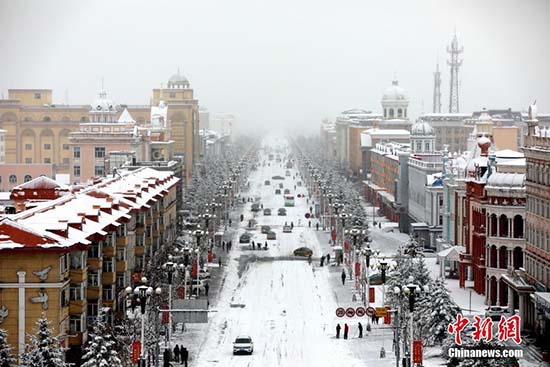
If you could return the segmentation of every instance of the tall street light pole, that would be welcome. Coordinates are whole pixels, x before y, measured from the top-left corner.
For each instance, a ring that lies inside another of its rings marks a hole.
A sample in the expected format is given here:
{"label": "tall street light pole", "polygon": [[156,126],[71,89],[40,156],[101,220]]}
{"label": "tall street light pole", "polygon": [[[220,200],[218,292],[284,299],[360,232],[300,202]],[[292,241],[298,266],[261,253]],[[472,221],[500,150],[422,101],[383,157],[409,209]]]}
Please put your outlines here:
{"label": "tall street light pole", "polygon": [[[201,237],[206,233],[200,229],[196,229],[193,233],[197,240],[197,248],[195,249],[196,257],[196,262],[197,266],[196,270],[197,272],[196,276],[197,280],[197,300],[200,296],[200,282],[199,278],[200,272],[200,252],[201,246],[200,241]],[[191,292],[192,290],[192,285],[191,287]]]}
{"label": "tall street light pole", "polygon": [[169,284],[168,293],[168,300],[169,304],[168,317],[169,318],[168,333],[167,332],[168,337],[165,345],[170,347],[172,328],[172,292],[173,276],[177,268],[177,266],[173,261],[172,255],[168,255],[168,262],[164,263],[161,267],[162,270],[166,271],[168,278],[168,286]]}

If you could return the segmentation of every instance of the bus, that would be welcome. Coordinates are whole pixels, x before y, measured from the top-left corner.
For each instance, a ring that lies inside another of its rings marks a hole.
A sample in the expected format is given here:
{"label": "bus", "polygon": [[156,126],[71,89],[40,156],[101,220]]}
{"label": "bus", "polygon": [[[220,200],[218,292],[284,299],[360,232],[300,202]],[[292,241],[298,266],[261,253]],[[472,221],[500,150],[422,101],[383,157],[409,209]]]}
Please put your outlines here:
{"label": "bus", "polygon": [[295,204],[294,196],[290,194],[286,194],[285,196],[284,194],[284,205],[287,207],[293,207]]}

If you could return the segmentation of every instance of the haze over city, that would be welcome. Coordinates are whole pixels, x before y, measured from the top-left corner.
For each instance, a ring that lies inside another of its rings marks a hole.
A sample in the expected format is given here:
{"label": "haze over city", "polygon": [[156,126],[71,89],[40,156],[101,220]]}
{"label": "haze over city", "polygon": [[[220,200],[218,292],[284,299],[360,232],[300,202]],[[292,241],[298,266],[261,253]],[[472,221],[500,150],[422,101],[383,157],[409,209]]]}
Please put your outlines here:
{"label": "haze over city", "polygon": [[464,49],[460,78],[460,110],[466,112],[486,108],[509,108],[523,110],[536,99],[540,111],[550,111],[550,2],[546,0],[520,1],[287,1],[268,2],[248,1],[207,1],[187,2],[165,1],[2,1],[0,5],[0,45],[4,59],[0,71],[0,89],[5,95],[8,88],[52,88],[55,103],[88,104],[96,98],[103,81],[110,98],[120,104],[149,104],[151,88],[157,88],[178,70],[188,78],[202,107],[234,114],[238,128],[283,126],[299,132],[313,132],[322,118],[334,119],[342,110],[359,107],[381,113],[380,98],[395,76],[410,98],[410,117],[431,111],[433,73],[438,60],[442,71],[442,99],[444,112],[448,109],[449,76],[446,49],[455,33]]}

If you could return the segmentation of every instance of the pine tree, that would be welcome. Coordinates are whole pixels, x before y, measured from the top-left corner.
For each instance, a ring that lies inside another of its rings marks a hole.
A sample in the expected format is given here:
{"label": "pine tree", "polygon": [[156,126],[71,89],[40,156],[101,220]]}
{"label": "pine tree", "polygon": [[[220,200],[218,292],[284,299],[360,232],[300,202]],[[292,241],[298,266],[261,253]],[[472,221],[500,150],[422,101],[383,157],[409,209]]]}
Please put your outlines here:
{"label": "pine tree", "polygon": [[118,353],[115,347],[115,342],[110,330],[106,325],[102,312],[98,317],[90,333],[88,342],[85,347],[85,352],[82,358],[83,363],[81,367],[122,367],[122,362],[118,356]]}
{"label": "pine tree", "polygon": [[7,339],[7,333],[4,329],[0,329],[0,367],[6,367],[15,366],[16,360],[12,353],[12,347],[8,344]]}
{"label": "pine tree", "polygon": [[433,281],[431,277],[425,261],[423,257],[413,260],[413,264],[411,274],[413,278],[413,283],[417,285],[421,288],[425,286],[430,286]]}
{"label": "pine tree", "polygon": [[36,322],[37,328],[35,335],[30,335],[31,344],[26,346],[26,353],[21,356],[21,360],[20,367],[66,367],[67,365],[64,360],[64,355],[57,337],[52,336],[53,332],[49,327],[50,323],[43,314],[41,318]]}

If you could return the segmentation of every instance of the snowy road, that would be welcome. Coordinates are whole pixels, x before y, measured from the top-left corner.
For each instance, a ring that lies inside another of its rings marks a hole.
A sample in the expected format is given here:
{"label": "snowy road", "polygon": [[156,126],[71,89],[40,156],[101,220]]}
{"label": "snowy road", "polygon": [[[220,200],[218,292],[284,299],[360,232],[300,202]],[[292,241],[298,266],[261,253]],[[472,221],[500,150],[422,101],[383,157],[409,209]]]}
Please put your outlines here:
{"label": "snowy road", "polygon": [[[304,215],[310,208],[305,198],[296,198],[296,206],[288,209],[288,216],[264,216],[260,213],[255,218],[259,224],[269,224],[277,234],[277,241],[269,241],[269,251],[252,251],[249,245],[235,245],[231,255],[232,260],[226,270],[226,278],[218,299],[212,303],[217,312],[213,313],[197,358],[193,366],[330,366],[343,365],[347,367],[368,365],[353,349],[359,343],[367,343],[366,339],[346,340],[334,338],[335,319],[334,312],[337,306],[331,288],[328,267],[310,266],[307,261],[281,260],[281,257],[291,257],[295,248],[306,245],[314,251],[314,257],[321,256],[321,248],[314,231],[309,228]],[[282,195],[273,194],[280,181],[295,194],[306,192],[304,187],[293,188],[297,181],[291,177],[297,173],[292,169],[290,178],[285,176],[285,169],[273,161],[271,167],[260,167],[250,175],[250,191],[244,195],[249,197],[260,196],[264,208],[271,208],[275,215],[278,208],[284,207]],[[254,341],[254,353],[250,356],[232,356],[232,343],[237,335],[251,335]],[[246,203],[245,218],[232,242],[238,244],[238,236],[246,231],[245,227],[254,214],[250,212],[250,203]],[[266,242],[265,235],[258,230],[252,231],[254,241]],[[295,224],[293,233],[281,233],[285,222]],[[271,180],[274,174],[284,176],[284,181]],[[390,365],[394,363],[389,359],[381,365]],[[263,185],[266,179],[271,181],[271,185]],[[349,333],[355,337],[356,328]]]}

